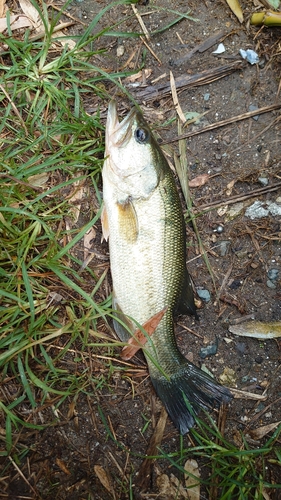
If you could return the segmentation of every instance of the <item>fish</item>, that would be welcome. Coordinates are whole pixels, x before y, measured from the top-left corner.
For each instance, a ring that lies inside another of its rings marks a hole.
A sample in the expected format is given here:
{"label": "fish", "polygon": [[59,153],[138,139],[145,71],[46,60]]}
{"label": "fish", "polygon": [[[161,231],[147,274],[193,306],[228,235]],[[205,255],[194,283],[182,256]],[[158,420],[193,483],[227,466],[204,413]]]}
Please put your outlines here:
{"label": "fish", "polygon": [[164,405],[173,423],[182,435],[187,433],[194,424],[196,416],[201,408],[208,409],[231,401],[232,396],[230,391],[185,358],[177,346],[174,331],[174,318],[177,313],[197,316],[192,285],[186,266],[186,231],[182,208],[174,177],[165,156],[141,112],[135,106],[123,120],[119,121],[116,101],[109,102],[105,136],[105,158],[102,171],[103,189],[102,229],[104,239],[108,240],[111,273],[113,286],[112,299],[112,307],[115,312],[113,322],[116,333],[122,342],[126,342],[150,322],[154,321],[153,333],[148,334],[143,350],[148,366],[151,381],[156,393]]}

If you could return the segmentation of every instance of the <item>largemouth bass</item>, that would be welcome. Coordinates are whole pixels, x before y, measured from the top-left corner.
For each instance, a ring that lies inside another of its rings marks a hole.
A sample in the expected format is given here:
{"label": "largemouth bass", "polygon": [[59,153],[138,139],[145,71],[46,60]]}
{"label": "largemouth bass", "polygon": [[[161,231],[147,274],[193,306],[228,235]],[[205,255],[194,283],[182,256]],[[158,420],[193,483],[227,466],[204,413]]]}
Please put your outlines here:
{"label": "largemouth bass", "polygon": [[[200,407],[212,407],[231,400],[231,394],[228,389],[216,383],[213,379],[187,360],[179,351],[174,337],[173,317],[176,312],[196,315],[193,292],[186,266],[186,234],[181,204],[172,173],[162,151],[142,115],[134,108],[119,124],[116,105],[113,101],[109,104],[106,131],[106,141],[105,160],[103,168],[103,190],[104,208],[102,217],[103,233],[105,239],[109,239],[110,263],[113,285],[113,307],[116,312],[114,327],[120,339],[125,341],[162,310],[161,319],[152,335],[147,340],[144,350],[152,383],[157,394],[164,404],[169,415],[181,434],[185,434],[194,424],[193,413],[197,413]],[[194,411],[188,409],[189,404]]]}

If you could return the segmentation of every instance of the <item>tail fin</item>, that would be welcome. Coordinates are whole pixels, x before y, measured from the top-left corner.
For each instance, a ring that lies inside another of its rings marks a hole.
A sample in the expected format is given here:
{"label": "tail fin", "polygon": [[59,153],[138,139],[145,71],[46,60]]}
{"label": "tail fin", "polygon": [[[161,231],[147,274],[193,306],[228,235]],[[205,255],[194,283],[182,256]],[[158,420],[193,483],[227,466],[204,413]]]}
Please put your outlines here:
{"label": "tail fin", "polygon": [[202,408],[211,408],[215,406],[219,406],[224,402],[226,403],[231,401],[232,395],[226,387],[220,385],[208,375],[191,363],[185,364],[180,367],[177,373],[168,379],[163,376],[156,378],[151,375],[151,379],[156,392],[159,397],[162,401],[172,421],[179,430],[181,434],[187,433],[194,424],[194,418],[187,406],[186,401],[187,399],[195,414]]}

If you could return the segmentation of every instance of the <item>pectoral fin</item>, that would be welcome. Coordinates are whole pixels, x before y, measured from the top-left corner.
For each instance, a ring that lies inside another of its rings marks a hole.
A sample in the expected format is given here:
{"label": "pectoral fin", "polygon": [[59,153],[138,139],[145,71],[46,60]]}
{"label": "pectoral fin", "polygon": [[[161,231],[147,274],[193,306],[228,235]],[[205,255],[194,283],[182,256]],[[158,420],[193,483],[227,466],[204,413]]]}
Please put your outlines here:
{"label": "pectoral fin", "polygon": [[117,203],[119,229],[121,237],[129,243],[133,243],[137,240],[138,234],[138,221],[136,212],[132,202],[129,198],[125,203]]}
{"label": "pectoral fin", "polygon": [[107,242],[109,235],[109,230],[108,217],[107,212],[105,207],[104,205],[102,211],[101,215],[102,231],[102,239],[105,239]]}
{"label": "pectoral fin", "polygon": [[147,342],[148,336],[152,336],[161,320],[167,310],[167,306],[164,309],[154,315],[143,325],[143,329],[144,329],[147,335],[145,335],[143,331],[139,329],[136,330],[133,337],[129,339],[128,343],[129,345],[124,347],[121,354],[122,359],[127,360],[131,359],[140,348]]}

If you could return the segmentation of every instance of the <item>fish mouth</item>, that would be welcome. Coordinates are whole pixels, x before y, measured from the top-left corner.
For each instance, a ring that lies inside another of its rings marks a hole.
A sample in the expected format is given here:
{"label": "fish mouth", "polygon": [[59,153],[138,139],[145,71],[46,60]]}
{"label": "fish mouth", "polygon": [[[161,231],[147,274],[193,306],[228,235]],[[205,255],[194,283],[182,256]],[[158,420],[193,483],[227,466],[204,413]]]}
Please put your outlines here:
{"label": "fish mouth", "polygon": [[120,122],[118,117],[117,110],[117,103],[113,100],[109,102],[107,119],[106,128],[106,156],[110,155],[110,149],[113,147],[121,147],[126,145],[129,140],[131,136],[132,126],[136,113],[136,109],[134,108],[130,111],[128,115]]}

